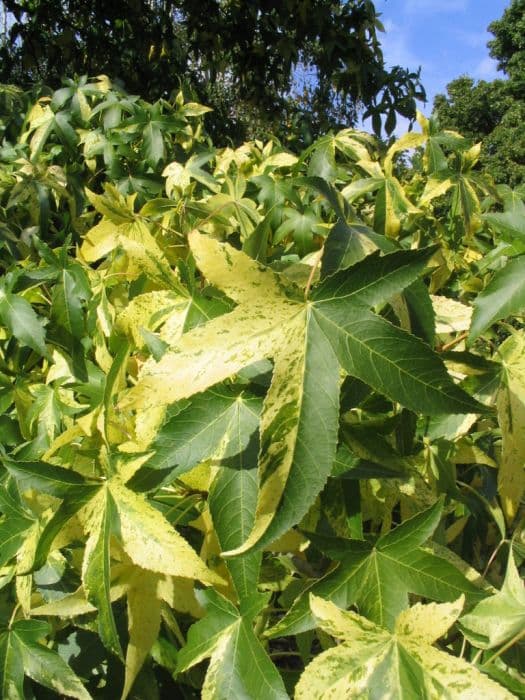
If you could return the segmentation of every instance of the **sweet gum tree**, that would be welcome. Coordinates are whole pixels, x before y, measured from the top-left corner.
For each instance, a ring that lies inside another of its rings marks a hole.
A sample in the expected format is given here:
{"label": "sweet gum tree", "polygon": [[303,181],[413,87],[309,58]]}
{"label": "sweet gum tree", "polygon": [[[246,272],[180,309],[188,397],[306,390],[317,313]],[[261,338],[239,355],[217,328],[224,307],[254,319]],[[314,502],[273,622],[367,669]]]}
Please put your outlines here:
{"label": "sweet gum tree", "polygon": [[[420,129],[397,139],[385,154],[372,136],[349,129],[323,135],[297,156],[273,139],[220,148],[201,129],[206,107],[177,98],[152,103],[127,95],[103,76],[69,81],[23,110],[26,98],[17,88],[5,87],[0,177],[1,284],[0,289],[1,468],[0,475],[0,684],[3,697],[147,698],[182,697],[314,698],[337,697],[511,698],[523,696],[525,596],[520,575],[525,554],[523,527],[525,396],[525,206],[519,191],[498,188],[477,166],[480,148],[419,115]],[[403,166],[403,153],[416,150],[413,169]]]}

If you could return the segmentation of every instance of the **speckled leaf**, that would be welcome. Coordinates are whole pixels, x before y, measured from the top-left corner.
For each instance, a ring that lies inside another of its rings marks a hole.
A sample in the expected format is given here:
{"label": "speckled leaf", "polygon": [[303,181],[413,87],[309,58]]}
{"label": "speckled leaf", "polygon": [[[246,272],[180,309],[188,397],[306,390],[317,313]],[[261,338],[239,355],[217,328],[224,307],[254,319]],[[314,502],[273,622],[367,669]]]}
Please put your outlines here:
{"label": "speckled leaf", "polygon": [[111,566],[110,557],[110,538],[114,528],[115,506],[113,498],[108,489],[104,488],[92,501],[89,505],[89,512],[86,527],[90,534],[86,542],[82,570],[82,579],[87,598],[98,610],[98,629],[101,639],[106,647],[120,658],[124,658],[111,606],[110,587]]}
{"label": "speckled leaf", "polygon": [[259,492],[254,527],[249,537],[242,546],[224,554],[231,556],[248,551],[255,545],[259,548],[273,541],[302,519],[324,485],[332,468],[337,442],[339,374],[335,357],[329,344],[311,314],[307,312],[306,324],[302,318],[282,331],[281,347],[275,352],[272,382],[264,403],[261,419],[261,448],[259,464]]}
{"label": "speckled leaf", "polygon": [[[407,607],[409,592],[440,601],[453,600],[463,593],[475,602],[484,596],[458,569],[443,559],[421,549],[421,545],[429,538],[439,523],[442,508],[439,502],[429,509],[413,517],[378,539],[375,543],[333,538],[329,550],[322,542],[318,545],[333,559],[340,561],[338,567],[312,586],[308,591],[344,607],[357,604],[361,612],[381,626],[391,629],[399,613]],[[297,599],[287,614],[269,633],[272,638],[302,632],[312,628],[314,623],[310,610],[307,591]]]}
{"label": "speckled leaf", "polygon": [[56,691],[59,695],[82,700],[90,700],[90,696],[77,676],[59,655],[40,642],[49,634],[49,627],[46,622],[34,620],[18,620],[8,629],[0,631],[0,694],[6,700],[23,700],[27,697],[23,687],[24,674],[47,688]]}
{"label": "speckled leaf", "polygon": [[454,623],[461,611],[462,599],[450,604],[425,606],[418,604],[398,617],[394,635],[355,613],[342,611],[330,602],[311,596],[311,607],[320,627],[341,642],[317,656],[305,669],[296,687],[295,696],[297,700],[306,700],[314,697],[325,700],[346,697],[372,697],[378,700],[468,700],[474,697],[484,697],[496,700],[510,700],[514,696],[463,659],[457,658],[433,647],[431,643]]}
{"label": "speckled leaf", "polygon": [[150,361],[145,364],[137,384],[122,401],[120,405],[132,408],[171,403],[205,390],[231,376],[246,366],[264,357],[271,357],[280,340],[281,331],[296,316],[303,313],[304,305],[289,299],[280,276],[256,262],[243,253],[203,235],[192,233],[189,238],[193,254],[201,270],[210,283],[223,290],[238,305],[232,312],[218,317],[185,333],[173,349],[166,352],[159,362]]}
{"label": "speckled leaf", "polygon": [[502,500],[503,511],[509,523],[514,519],[525,489],[525,337],[524,331],[511,335],[500,347],[498,354],[501,359],[503,367],[503,376],[497,399],[498,420],[502,433],[502,449],[499,462],[498,483],[498,490]]}
{"label": "speckled leaf", "polygon": [[133,492],[116,478],[111,480],[108,489],[114,502],[116,515],[118,519],[118,532],[124,549],[130,558],[136,565],[153,572],[199,580],[207,584],[220,583],[221,579],[207,568],[204,563],[184,539],[169,523],[160,512],[147,502],[146,498]]}
{"label": "speckled leaf", "polygon": [[126,651],[125,666],[125,681],[121,699],[125,700],[129,693],[137,676],[159,633],[161,618],[161,598],[159,594],[160,575],[144,570],[137,569],[136,573],[129,582],[127,588],[127,602],[129,641]]}
{"label": "speckled leaf", "polygon": [[193,625],[188,632],[187,643],[178,654],[178,672],[184,672],[204,659],[211,658],[202,690],[202,700],[228,700],[232,698],[250,698],[250,700],[284,700],[288,698],[280,675],[253,631],[253,618],[260,610],[256,607],[242,616],[232,603],[212,590],[199,592],[199,600],[206,609],[205,617]]}

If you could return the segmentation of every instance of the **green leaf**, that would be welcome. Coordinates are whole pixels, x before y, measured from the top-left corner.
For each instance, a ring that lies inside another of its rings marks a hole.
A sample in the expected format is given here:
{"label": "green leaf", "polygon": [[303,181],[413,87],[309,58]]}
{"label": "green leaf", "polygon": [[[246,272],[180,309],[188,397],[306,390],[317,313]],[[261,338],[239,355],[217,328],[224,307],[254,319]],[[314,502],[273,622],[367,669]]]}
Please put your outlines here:
{"label": "green leaf", "polygon": [[377,391],[413,410],[431,415],[449,413],[487,412],[488,409],[474,400],[452,382],[440,358],[422,341],[361,307],[353,307],[353,313],[349,315],[346,305],[335,299],[314,307],[315,317],[320,327],[328,338],[343,368],[351,375],[365,382]]}
{"label": "green leaf", "polygon": [[27,301],[18,295],[10,293],[0,287],[0,319],[21,344],[31,348],[41,355],[49,359],[51,359],[45,344],[45,331],[41,320]]}
{"label": "green leaf", "polygon": [[506,204],[504,213],[489,213],[483,215],[483,219],[489,222],[496,230],[501,235],[502,239],[511,243],[516,239],[523,242],[525,241],[525,205],[517,196],[511,200],[511,205],[508,209]]}
{"label": "green leaf", "polygon": [[230,557],[267,544],[281,535],[304,516],[330,474],[336,447],[339,385],[339,370],[336,355],[346,371],[413,409],[427,412],[485,410],[452,383],[440,359],[422,342],[366,310],[367,305],[377,304],[413,282],[424,268],[434,249],[396,252],[383,258],[373,254],[352,268],[326,279],[316,292],[312,302],[301,299],[300,292],[283,277],[254,262],[241,252],[195,232],[189,236],[194,257],[209,282],[221,289],[238,305],[234,310],[184,334],[172,350],[166,352],[158,363],[147,361],[136,386],[121,400],[121,408],[145,408],[186,398],[228,378],[250,364],[268,356],[275,361],[272,382],[264,403],[261,421],[261,451],[259,463],[259,495],[254,528],[244,546],[223,554]]}
{"label": "green leaf", "polygon": [[158,124],[154,121],[150,121],[146,126],[143,132],[143,152],[147,163],[154,168],[158,165],[159,161],[163,160],[165,156],[165,149],[162,131]]}
{"label": "green leaf", "polygon": [[460,620],[463,632],[475,646],[485,649],[490,649],[503,644],[507,642],[525,629],[525,589],[514,560],[512,547],[510,547],[506,576],[501,590],[494,595],[478,603],[468,614],[463,616]]}
{"label": "green leaf", "polygon": [[471,343],[496,321],[525,311],[525,256],[519,256],[510,260],[505,267],[497,271],[487,286],[475,299],[471,326],[467,343]]}
{"label": "green leaf", "polygon": [[197,592],[199,600],[206,609],[206,616],[190,628],[186,646],[181,649],[178,655],[177,669],[179,673],[187,670],[204,659],[211,658],[202,690],[202,700],[218,700],[224,698],[251,698],[263,700],[286,700],[288,696],[279,673],[255,635],[252,626],[253,617],[260,611],[256,608],[243,616],[231,603],[213,590]]}
{"label": "green leaf", "polygon": [[90,700],[90,696],[79,679],[65,662],[57,653],[40,643],[49,632],[49,626],[45,622],[34,620],[20,620],[12,624],[9,630],[0,631],[0,690],[2,697],[8,700],[25,700],[26,696],[23,687],[24,675],[61,695],[82,700]]}
{"label": "green leaf", "polygon": [[457,658],[433,647],[432,643],[445,634],[456,620],[463,606],[463,599],[447,604],[416,605],[398,616],[394,633],[390,633],[358,614],[340,610],[330,602],[311,596],[311,607],[321,629],[339,640],[339,644],[321,653],[307,666],[296,687],[295,697],[299,700],[315,698],[370,696],[382,700],[393,698],[404,700],[415,698],[429,700],[440,697],[446,700],[466,700],[472,697],[483,697],[500,700],[510,700],[514,696],[463,659]]}
{"label": "green leaf", "polygon": [[66,496],[72,487],[86,486],[91,483],[77,472],[42,461],[24,461],[16,462],[10,459],[4,458],[3,461],[6,468],[16,480],[19,488],[22,491],[32,488],[60,498]]}
{"label": "green leaf", "polygon": [[80,339],[84,336],[85,325],[82,304],[90,298],[89,283],[82,269],[79,265],[62,268],[58,282],[53,291],[52,310],[52,315],[57,324],[68,332],[73,338]]}
{"label": "green leaf", "polygon": [[[364,615],[384,627],[391,629],[398,614],[408,606],[408,592],[441,601],[450,601],[465,593],[473,601],[485,597],[483,593],[467,580],[460,571],[443,559],[421,549],[421,545],[430,537],[440,521],[442,504],[438,501],[434,506],[406,521],[387,534],[383,535],[374,543],[334,538],[327,549],[325,540],[321,540],[319,546],[333,559],[340,560],[339,566],[319,581],[313,584],[309,591],[346,608],[355,604]],[[313,622],[308,603],[308,592],[304,592],[298,599],[287,614],[268,634],[272,637],[299,633],[312,628]]]}
{"label": "green leaf", "polygon": [[[223,551],[231,550],[242,545],[248,538],[254,524],[258,493],[257,474],[257,463],[259,447],[259,437],[258,432],[262,400],[243,392],[235,402],[234,411],[229,424],[224,432],[223,447],[220,451],[220,464],[219,469],[210,489],[208,504],[219,543]],[[256,591],[261,560],[261,553],[253,552],[238,558],[227,559],[226,564],[231,576],[241,604],[253,597]]]}
{"label": "green leaf", "polygon": [[348,224],[343,219],[339,219],[331,229],[324,246],[321,267],[321,280],[339,271],[350,267],[375,251],[377,247],[368,236],[370,229],[363,224],[353,223]]}
{"label": "green leaf", "polygon": [[[194,397],[190,405],[165,423],[149,448],[154,453],[145,463],[132,482],[134,487],[142,489],[156,483],[155,475],[150,473],[153,470],[162,472],[161,478],[171,481],[188,471],[201,462],[211,457],[218,448],[225,436],[229,435],[239,415],[240,407],[244,407],[253,415],[258,413],[258,400],[246,397],[234,389],[223,386],[202,393]],[[250,430],[239,435],[241,442],[238,446],[241,452],[245,449],[253,433],[258,428],[258,420],[254,423],[245,423],[243,427]]]}

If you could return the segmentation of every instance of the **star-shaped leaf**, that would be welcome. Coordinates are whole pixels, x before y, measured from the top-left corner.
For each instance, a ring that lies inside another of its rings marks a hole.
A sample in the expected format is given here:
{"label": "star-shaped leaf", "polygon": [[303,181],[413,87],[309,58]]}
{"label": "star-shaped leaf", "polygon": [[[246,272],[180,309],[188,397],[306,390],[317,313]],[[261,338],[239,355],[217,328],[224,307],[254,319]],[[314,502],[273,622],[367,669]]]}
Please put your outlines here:
{"label": "star-shaped leaf", "polygon": [[247,257],[244,253],[194,231],[189,238],[193,255],[206,280],[226,293],[237,305],[234,310],[188,332],[158,361],[147,361],[138,382],[121,401],[121,408],[140,408],[171,403],[208,389],[261,358],[273,358],[274,366],[272,382],[265,399],[261,420],[261,447],[259,459],[259,495],[254,528],[243,545],[227,553],[232,556],[268,544],[301,520],[326,482],[332,466],[337,443],[340,367],[389,397],[416,411],[431,413],[484,411],[482,407],[453,383],[440,359],[421,341],[368,310],[415,282],[435,250],[399,251],[382,257],[374,253],[347,270],[327,278],[307,301],[302,291],[278,274]]}
{"label": "star-shaped leaf", "polygon": [[[120,476],[118,462],[115,475],[95,485],[74,471],[42,462],[34,463],[17,463],[9,461],[7,467],[27,488],[38,488],[43,491],[64,499],[42,533],[35,558],[37,565],[43,563],[55,537],[69,519],[83,508],[84,527],[88,536],[82,565],[82,580],[88,601],[96,607],[99,613],[99,632],[104,645],[118,656],[123,656],[111,607],[111,538],[116,536],[128,558],[136,565],[154,573],[199,580],[209,584],[218,583],[222,580],[210,571],[192,548],[155,507],[150,504],[145,496],[136,493],[126,486],[125,480]],[[131,468],[127,475],[128,479],[134,472]]]}
{"label": "star-shaped leaf", "polygon": [[12,700],[24,700],[27,696],[23,689],[24,676],[28,676],[39,684],[56,691],[59,695],[84,700],[90,700],[90,696],[79,679],[61,657],[41,642],[49,634],[50,628],[47,622],[35,620],[19,620],[10,625],[8,629],[0,629],[0,697]]}
{"label": "star-shaped leaf", "polygon": [[186,645],[178,654],[178,671],[182,673],[206,658],[211,658],[202,690],[202,700],[218,700],[222,698],[265,698],[265,700],[286,700],[288,696],[280,675],[253,631],[253,618],[260,611],[261,601],[242,614],[226,599],[211,589],[197,593],[198,599],[206,609],[206,616],[191,627],[189,631]]}
{"label": "star-shaped leaf", "polygon": [[378,700],[406,700],[417,698],[423,700],[466,700],[473,697],[488,698],[492,700],[511,700],[514,696],[466,661],[448,654],[431,646],[437,639],[445,634],[457,619],[463,606],[463,598],[448,604],[417,604],[397,617],[393,634],[355,613],[342,611],[332,603],[312,595],[309,604],[320,628],[341,642],[317,656],[305,669],[296,687],[295,698],[305,700],[313,697],[321,699],[349,697],[372,697]]}
{"label": "star-shaped leaf", "polygon": [[461,623],[464,633],[472,643],[481,648],[488,649],[503,644],[525,629],[525,588],[515,563],[512,548],[510,550],[506,575],[502,589],[494,595],[480,602],[466,615],[461,618]]}
{"label": "star-shaped leaf", "polygon": [[[122,700],[127,697],[144,662],[159,634],[162,602],[181,612],[190,613],[194,616],[200,616],[202,611],[195,598],[192,580],[166,576],[143,569],[132,564],[128,559],[128,563],[115,565],[112,570],[112,577],[109,595],[112,603],[126,595],[127,603],[129,640],[125,658],[125,679]],[[38,607],[32,610],[32,615],[57,616],[63,618],[77,616],[96,611],[96,607],[88,601],[84,590],[81,588],[74,593],[63,598]]]}
{"label": "star-shaped leaf", "polygon": [[472,600],[479,600],[485,595],[465,578],[463,574],[449,562],[420,548],[432,534],[439,523],[443,504],[438,501],[434,506],[406,521],[374,542],[350,540],[339,538],[319,538],[319,546],[331,558],[340,562],[336,569],[317,582],[295,602],[288,613],[270,632],[270,637],[301,633],[315,626],[308,600],[308,592],[323,597],[345,608],[355,604],[362,614],[383,627],[391,629],[399,613],[408,607],[408,594],[412,593],[440,601],[450,601],[465,593]]}

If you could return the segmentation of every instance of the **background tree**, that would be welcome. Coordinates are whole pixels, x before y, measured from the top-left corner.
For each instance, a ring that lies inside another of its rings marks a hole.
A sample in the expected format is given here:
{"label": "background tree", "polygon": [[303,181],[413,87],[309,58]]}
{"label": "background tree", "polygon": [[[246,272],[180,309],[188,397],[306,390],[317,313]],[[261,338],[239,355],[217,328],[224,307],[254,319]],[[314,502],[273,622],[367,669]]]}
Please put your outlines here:
{"label": "background tree", "polygon": [[3,0],[4,13],[9,17],[0,50],[0,81],[21,84],[40,81],[57,88],[63,75],[105,73],[124,82],[127,90],[152,100],[167,96],[182,83],[199,100],[215,108],[207,127],[240,143],[244,138],[271,132],[286,136],[292,129],[306,141],[327,128],[354,125],[360,112],[372,117],[375,130],[379,132],[382,118],[387,133],[393,133],[397,116],[414,117],[416,100],[425,98],[418,74],[398,66],[387,71],[377,33],[384,30],[371,0],[290,0],[246,2],[235,0],[119,0],[109,3],[99,0]]}
{"label": "background tree", "polygon": [[490,56],[498,61],[498,68],[506,73],[507,78],[490,81],[474,81],[471,77],[463,76],[451,82],[447,87],[447,95],[436,95],[434,109],[442,127],[456,130],[475,141],[483,141],[480,163],[494,178],[496,182],[515,186],[525,182],[525,133],[523,126],[525,119],[525,0],[514,0],[504,13],[501,19],[494,22],[488,28],[495,38],[488,43]]}

